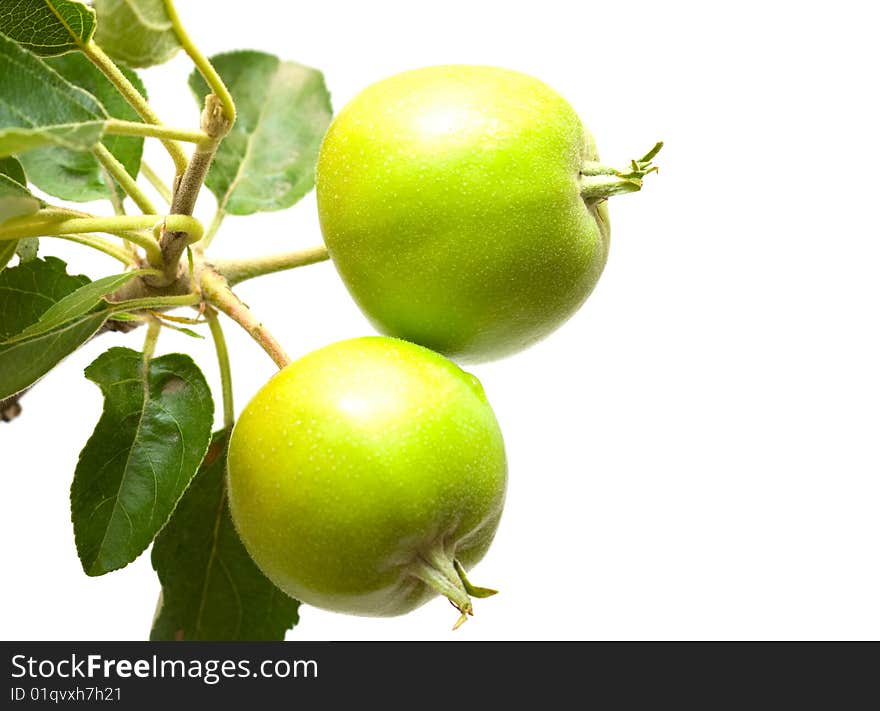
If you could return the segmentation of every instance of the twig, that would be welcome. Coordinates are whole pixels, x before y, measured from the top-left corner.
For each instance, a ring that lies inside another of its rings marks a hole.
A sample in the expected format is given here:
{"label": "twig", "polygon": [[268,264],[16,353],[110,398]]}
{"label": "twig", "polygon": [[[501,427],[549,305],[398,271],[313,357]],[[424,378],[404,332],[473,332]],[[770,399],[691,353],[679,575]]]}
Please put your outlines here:
{"label": "twig", "polygon": [[264,350],[280,369],[289,364],[291,360],[280,344],[251,311],[232,291],[224,278],[212,269],[207,268],[202,271],[201,278],[202,293],[206,300],[245,329],[249,334]]}
{"label": "twig", "polygon": [[[196,201],[220,141],[225,136],[230,124],[223,115],[222,105],[217,97],[212,94],[206,97],[201,121],[203,130],[212,139],[198,145],[175,190],[171,206],[171,213],[175,215],[192,215]],[[164,283],[169,284],[177,279],[180,259],[186,247],[201,238],[202,234],[195,238],[182,230],[166,230],[161,237],[160,246],[164,268]]]}

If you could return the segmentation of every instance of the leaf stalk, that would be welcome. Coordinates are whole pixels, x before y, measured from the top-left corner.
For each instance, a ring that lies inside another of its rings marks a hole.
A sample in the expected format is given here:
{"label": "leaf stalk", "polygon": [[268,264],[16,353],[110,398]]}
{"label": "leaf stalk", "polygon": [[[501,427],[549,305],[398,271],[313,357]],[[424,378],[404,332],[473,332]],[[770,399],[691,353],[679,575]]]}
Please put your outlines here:
{"label": "leaf stalk", "polygon": [[223,113],[230,126],[236,121],[236,110],[234,101],[227,87],[209,60],[202,54],[189,35],[182,23],[173,0],[165,0],[166,13],[171,21],[173,30],[181,46],[193,62],[213,92],[219,99],[223,107]]}
{"label": "leaf stalk", "polygon": [[234,286],[246,280],[265,275],[322,262],[331,258],[327,249],[323,244],[305,249],[278,254],[248,259],[234,259],[218,260],[213,263],[213,267],[226,279],[230,286]]}
{"label": "leaf stalk", "polygon": [[[95,42],[91,41],[82,47],[84,53],[111,82],[146,123],[158,126],[163,124],[161,120],[137,89],[124,75],[109,56]],[[169,138],[161,141],[174,162],[178,174],[182,173],[187,163],[187,156],[179,144]]]}
{"label": "leaf stalk", "polygon": [[[129,174],[125,168],[103,144],[99,143],[93,149],[93,153],[101,164],[110,175],[131,198],[142,212],[148,214],[154,214],[158,212],[154,205]],[[110,190],[115,192],[113,185],[109,185]]]}

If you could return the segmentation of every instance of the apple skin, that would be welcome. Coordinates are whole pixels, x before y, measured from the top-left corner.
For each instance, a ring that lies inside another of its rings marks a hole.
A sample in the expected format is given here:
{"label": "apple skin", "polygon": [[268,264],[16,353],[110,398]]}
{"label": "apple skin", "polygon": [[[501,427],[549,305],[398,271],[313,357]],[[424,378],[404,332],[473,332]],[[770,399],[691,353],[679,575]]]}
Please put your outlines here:
{"label": "apple skin", "polygon": [[608,255],[609,225],[605,200],[582,200],[579,182],[581,165],[599,160],[594,141],[572,107],[559,94],[535,78],[509,70],[483,66],[455,65],[422,68],[393,76],[368,87],[343,108],[329,127],[319,154],[316,182],[319,218],[326,245],[337,270],[357,304],[380,332],[415,342],[464,362],[488,361],[520,351],[550,334],[578,310],[600,277]]}
{"label": "apple skin", "polygon": [[388,616],[406,613],[438,594],[419,574],[418,563],[440,560],[440,576],[448,574],[455,560],[467,570],[483,557],[491,543],[502,511],[506,485],[506,461],[501,431],[479,381],[439,354],[400,340],[375,336],[339,342],[310,353],[277,373],[251,400],[234,426],[228,453],[228,491],[232,518],[245,547],[266,576],[290,596],[320,608],[359,615]]}

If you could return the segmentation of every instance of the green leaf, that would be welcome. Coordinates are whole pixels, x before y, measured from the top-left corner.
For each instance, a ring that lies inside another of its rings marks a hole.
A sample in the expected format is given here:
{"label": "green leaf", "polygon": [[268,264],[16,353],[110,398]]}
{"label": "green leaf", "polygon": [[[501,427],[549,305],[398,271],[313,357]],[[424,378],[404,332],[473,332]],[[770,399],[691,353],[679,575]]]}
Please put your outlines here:
{"label": "green leaf", "polygon": [[[0,160],[0,223],[13,217],[22,216],[35,213],[42,206],[42,202],[28,191],[26,187],[26,179],[21,165],[16,159],[9,157]],[[0,272],[2,272],[15,254],[20,243],[20,240],[0,240]]]}
{"label": "green leaf", "polygon": [[[44,125],[31,129],[26,129],[14,127],[0,128],[0,153],[7,155],[14,153],[20,154],[47,145],[56,145],[69,147],[75,150],[88,150],[100,140],[104,126],[104,122],[87,121],[82,123],[62,125]],[[2,113],[2,100],[0,100],[0,113]]]}
{"label": "green leaf", "polygon": [[178,41],[162,0],[95,0],[94,4],[99,20],[95,40],[110,57],[133,67],[148,67],[164,63],[172,58],[181,47]]}
{"label": "green leaf", "polygon": [[0,223],[14,217],[32,214],[38,211],[41,206],[41,201],[31,194],[29,190],[20,183],[7,175],[0,173]]}
{"label": "green leaf", "polygon": [[0,274],[0,342],[4,341],[20,332],[37,321],[53,305],[71,293],[91,282],[85,275],[70,276],[66,270],[66,265],[60,258],[48,257],[43,260],[38,260],[9,269]]}
{"label": "green leaf", "polygon": [[88,575],[100,575],[125,566],[141,554],[166,522],[198,469],[210,443],[214,412],[210,390],[200,370],[187,355],[171,354],[151,360],[146,368],[142,353],[125,348],[111,348],[85,369],[86,377],[99,385],[104,395],[104,411],[91,437],[80,455],[71,490],[71,502],[75,541],[82,565]]}
{"label": "green leaf", "polygon": [[[105,277],[84,285],[54,304],[42,314],[38,321],[6,341],[4,345],[13,343],[56,330],[68,322],[91,313],[101,306],[109,306],[103,297],[115,291],[129,281],[145,271],[139,270]],[[112,312],[107,310],[106,317]]]}
{"label": "green leaf", "polygon": [[[215,195],[221,208],[231,214],[244,215],[290,207],[314,187],[314,171],[319,147],[333,114],[329,95],[320,71],[291,62],[281,62],[276,56],[254,51],[238,51],[214,56],[211,60],[235,99],[238,117],[231,131],[222,142],[207,177],[206,184]],[[189,83],[199,105],[210,90],[198,71],[191,73]]]}
{"label": "green leaf", "polygon": [[88,150],[100,140],[104,129],[106,116],[103,108],[91,94],[72,85],[55,72],[42,60],[19,46],[0,33],[0,157],[18,154],[46,145],[58,145],[77,150]]}
{"label": "green leaf", "polygon": [[[78,201],[90,201],[110,197],[110,189],[107,185],[104,171],[92,153],[72,150],[58,146],[48,146],[22,154],[21,160],[32,183],[45,192],[65,200]],[[80,51],[45,60],[46,64],[68,82],[86,91],[98,101],[107,115],[118,119],[137,122],[141,118],[104,74]],[[143,148],[143,138],[108,135],[103,138],[103,143],[133,178],[138,174]],[[131,69],[119,68],[145,98],[147,93],[140,79]]]}
{"label": "green leaf", "polygon": [[[68,295],[89,282],[88,277],[67,275],[65,262],[48,256],[45,260],[34,260],[0,272],[0,341],[5,341],[37,322],[48,309]],[[0,399],[10,396],[31,385],[97,332],[107,315],[97,312],[66,323],[62,329],[11,344],[0,343]]]}
{"label": "green leaf", "polygon": [[283,640],[286,630],[297,623],[299,602],[286,595],[264,576],[250,557],[236,533],[226,501],[225,478],[227,437],[223,431],[216,433],[201,468],[168,523],[156,539],[152,552],[152,563],[162,584],[161,603],[150,634],[150,640]]}
{"label": "green leaf", "polygon": [[[26,178],[22,166],[14,157],[0,158],[0,224],[10,218],[34,213],[42,207],[42,202],[32,194],[26,187]],[[2,259],[2,255],[9,251],[14,253],[16,241],[7,241],[7,244],[0,244],[0,271],[5,264]]]}
{"label": "green leaf", "polygon": [[0,241],[0,274],[4,271],[9,262],[15,255],[18,242],[17,240],[7,240],[3,241]]}
{"label": "green leaf", "polygon": [[7,345],[0,345],[0,399],[10,396],[27,388],[52,369],[62,360],[85,343],[98,332],[107,317],[105,312],[97,312],[69,321],[57,330]]}
{"label": "green leaf", "polygon": [[95,11],[83,3],[66,0],[4,0],[0,5],[0,27],[5,34],[36,54],[42,56],[58,55],[79,48],[89,42],[95,30]]}
{"label": "green leaf", "polygon": [[26,188],[27,181],[24,170],[19,161],[12,157],[0,158],[0,175],[3,175],[11,179],[20,185]]}

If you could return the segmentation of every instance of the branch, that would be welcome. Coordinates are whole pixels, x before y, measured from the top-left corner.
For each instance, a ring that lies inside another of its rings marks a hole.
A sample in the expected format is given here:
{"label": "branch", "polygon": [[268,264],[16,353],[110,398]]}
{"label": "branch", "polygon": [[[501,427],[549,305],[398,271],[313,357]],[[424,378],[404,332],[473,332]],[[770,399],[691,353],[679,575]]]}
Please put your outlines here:
{"label": "branch", "polygon": [[211,268],[205,268],[202,273],[201,280],[202,293],[205,299],[245,329],[251,336],[265,351],[280,369],[288,365],[292,361],[280,344],[251,311],[232,291],[224,278]]}
{"label": "branch", "polygon": [[[206,97],[201,120],[202,130],[212,139],[198,145],[175,190],[170,212],[177,215],[192,215],[196,201],[220,141],[227,133],[230,125],[223,115],[222,107],[217,97],[212,94]],[[183,230],[172,228],[163,232],[160,242],[165,284],[169,284],[177,279],[180,258],[187,246],[201,239],[203,232],[197,238]]]}

